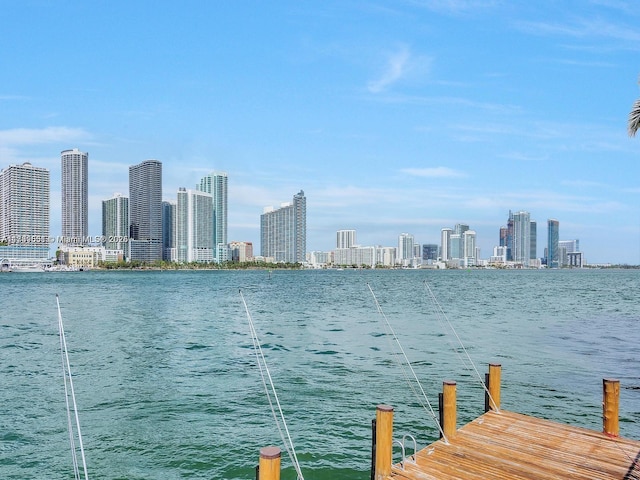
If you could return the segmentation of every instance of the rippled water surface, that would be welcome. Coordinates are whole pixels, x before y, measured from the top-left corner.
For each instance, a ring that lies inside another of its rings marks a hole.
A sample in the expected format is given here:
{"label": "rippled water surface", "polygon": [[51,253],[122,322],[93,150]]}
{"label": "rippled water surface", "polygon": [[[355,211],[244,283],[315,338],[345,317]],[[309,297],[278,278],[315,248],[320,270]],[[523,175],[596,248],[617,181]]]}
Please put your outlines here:
{"label": "rippled water surface", "polygon": [[[395,432],[413,434],[422,448],[437,437],[437,428],[407,384],[396,358],[397,345],[386,334],[384,318],[376,309],[374,294],[434,406],[444,379],[458,381],[458,422],[461,426],[482,413],[485,399],[474,370],[460,360],[457,341],[435,310],[426,282],[482,375],[490,361],[503,364],[502,406],[506,409],[600,430],[603,377],[621,379],[621,435],[640,440],[640,271],[604,270],[562,271],[345,271],[157,272],[91,272],[0,275],[0,379],[0,479],[64,479],[73,478],[60,358],[55,295],[59,293],[90,477],[102,479],[254,479],[259,449],[271,443],[282,447],[255,361],[247,318],[239,291],[244,295],[264,351],[306,479],[369,479],[370,462],[370,425],[377,403],[395,406]],[[296,478],[287,457],[283,457],[283,480]]]}

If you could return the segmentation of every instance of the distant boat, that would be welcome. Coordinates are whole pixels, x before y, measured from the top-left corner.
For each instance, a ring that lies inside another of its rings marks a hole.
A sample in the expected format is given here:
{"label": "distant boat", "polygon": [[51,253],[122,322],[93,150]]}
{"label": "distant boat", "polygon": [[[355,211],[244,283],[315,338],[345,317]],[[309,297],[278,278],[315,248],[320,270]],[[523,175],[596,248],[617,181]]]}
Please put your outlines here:
{"label": "distant boat", "polygon": [[47,268],[46,269],[47,272],[77,272],[82,270],[77,267],[78,266],[57,265],[55,265]]}
{"label": "distant boat", "polygon": [[38,264],[34,264],[32,265],[13,265],[10,267],[10,271],[13,272],[27,273],[38,272],[44,272],[45,270],[43,266]]}

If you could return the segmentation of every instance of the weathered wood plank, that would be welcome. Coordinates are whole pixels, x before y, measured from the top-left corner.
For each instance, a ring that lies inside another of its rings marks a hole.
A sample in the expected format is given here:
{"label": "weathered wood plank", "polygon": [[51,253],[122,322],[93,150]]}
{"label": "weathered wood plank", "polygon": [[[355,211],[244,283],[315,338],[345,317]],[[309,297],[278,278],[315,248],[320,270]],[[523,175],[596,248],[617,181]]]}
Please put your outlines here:
{"label": "weathered wood plank", "polygon": [[549,480],[570,478],[577,480],[621,480],[640,479],[640,467],[634,463],[640,456],[640,442],[627,439],[613,438],[599,432],[505,411],[489,412],[459,429],[449,444],[439,441],[414,454],[416,463],[405,462],[403,471],[399,465],[394,465],[389,479],[404,480]]}

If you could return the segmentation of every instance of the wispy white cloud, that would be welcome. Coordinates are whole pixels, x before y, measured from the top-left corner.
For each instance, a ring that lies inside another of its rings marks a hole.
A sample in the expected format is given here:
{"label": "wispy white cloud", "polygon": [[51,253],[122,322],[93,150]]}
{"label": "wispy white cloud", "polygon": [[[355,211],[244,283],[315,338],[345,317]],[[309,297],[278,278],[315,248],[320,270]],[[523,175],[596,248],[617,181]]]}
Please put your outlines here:
{"label": "wispy white cloud", "polygon": [[83,129],[67,127],[47,127],[40,129],[34,129],[20,128],[5,130],[0,130],[0,147],[41,144],[50,143],[79,141],[88,139],[92,136]]}
{"label": "wispy white cloud", "polygon": [[609,68],[613,68],[616,67],[616,64],[612,62],[596,61],[581,61],[566,59],[555,60],[555,63],[579,67]]}
{"label": "wispy white cloud", "polygon": [[630,2],[626,0],[590,0],[590,4],[598,5],[612,9],[617,10],[626,14],[638,16],[638,11],[635,2]]}
{"label": "wispy white cloud", "polygon": [[528,153],[516,152],[508,152],[499,156],[499,158],[516,161],[523,162],[538,162],[545,161],[549,159],[548,155],[533,155]]}
{"label": "wispy white cloud", "polygon": [[29,98],[29,97],[18,95],[11,95],[3,94],[5,95],[0,94],[0,101],[5,101],[24,100]]}
{"label": "wispy white cloud", "polygon": [[272,205],[277,208],[283,202],[290,200],[293,194],[287,194],[287,197],[283,197],[280,188],[277,192],[272,189],[259,185],[239,184],[233,186],[229,191],[229,197],[230,203],[241,206],[254,207],[260,215],[264,207]]}
{"label": "wispy white cloud", "polygon": [[382,92],[405,76],[408,70],[411,57],[411,52],[407,46],[402,46],[399,50],[390,55],[385,69],[379,77],[369,82],[367,88],[372,93],[378,93]]}
{"label": "wispy white cloud", "polygon": [[371,97],[381,102],[390,104],[394,103],[411,105],[415,106],[428,105],[452,106],[468,108],[497,113],[502,113],[506,114],[513,113],[519,113],[523,110],[520,106],[509,104],[482,102],[461,97],[447,96],[423,96],[409,95],[394,93],[387,93],[384,95],[379,95],[375,97]]}
{"label": "wispy white cloud", "polygon": [[91,171],[98,171],[102,173],[106,173],[115,170],[123,171],[128,172],[129,164],[122,162],[113,162],[100,160],[91,158]]}
{"label": "wispy white cloud", "polygon": [[580,188],[608,188],[608,185],[600,182],[584,180],[565,180],[560,182],[564,186]]}
{"label": "wispy white cloud", "polygon": [[466,13],[472,11],[494,7],[500,3],[498,0],[410,0],[411,4],[429,9],[430,10],[443,13],[456,14]]}
{"label": "wispy white cloud", "polygon": [[323,208],[349,207],[355,205],[369,205],[383,203],[391,203],[397,201],[397,192],[374,187],[370,188],[353,186],[338,187],[332,186],[316,191],[314,202],[319,206]]}
{"label": "wispy white cloud", "polygon": [[636,42],[640,41],[640,31],[636,28],[628,27],[619,24],[615,24],[598,19],[579,19],[573,22],[562,23],[558,22],[518,22],[515,27],[527,33],[541,36],[552,35],[564,36],[576,38],[585,38],[594,37]]}
{"label": "wispy white cloud", "polygon": [[431,167],[429,168],[409,168],[401,169],[401,172],[405,173],[412,176],[421,177],[433,178],[454,177],[464,177],[468,176],[464,173],[447,167]]}

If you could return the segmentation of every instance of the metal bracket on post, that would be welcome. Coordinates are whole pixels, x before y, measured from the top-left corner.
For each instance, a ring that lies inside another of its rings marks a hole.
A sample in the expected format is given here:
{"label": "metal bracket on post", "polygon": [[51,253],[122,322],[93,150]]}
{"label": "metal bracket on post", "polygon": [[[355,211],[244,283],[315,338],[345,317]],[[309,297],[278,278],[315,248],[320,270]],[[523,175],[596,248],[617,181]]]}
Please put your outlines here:
{"label": "metal bracket on post", "polygon": [[375,417],[372,421],[372,433],[371,466],[371,480],[375,480],[375,469],[376,447],[376,420]]}

